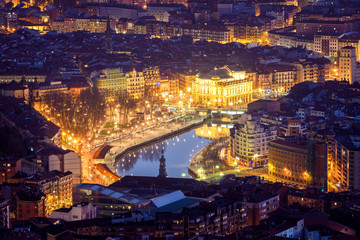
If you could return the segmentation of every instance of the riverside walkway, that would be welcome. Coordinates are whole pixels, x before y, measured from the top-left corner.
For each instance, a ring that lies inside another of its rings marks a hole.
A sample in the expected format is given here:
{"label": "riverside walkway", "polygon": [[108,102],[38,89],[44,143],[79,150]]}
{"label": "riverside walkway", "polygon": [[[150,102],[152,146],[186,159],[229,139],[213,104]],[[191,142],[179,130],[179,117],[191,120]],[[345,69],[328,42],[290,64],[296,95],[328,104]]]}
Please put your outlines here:
{"label": "riverside walkway", "polygon": [[[83,179],[87,182],[94,182],[95,178],[91,173],[93,169],[95,164],[102,163],[107,165],[110,170],[115,172],[115,167],[116,157],[138,149],[154,142],[166,139],[184,132],[201,125],[205,122],[206,118],[198,117],[191,120],[184,122],[177,123],[173,122],[163,123],[162,125],[141,130],[132,133],[110,142],[107,142],[93,149],[87,153],[83,162]],[[104,158],[98,159],[93,158],[95,154],[104,144],[109,146]]]}

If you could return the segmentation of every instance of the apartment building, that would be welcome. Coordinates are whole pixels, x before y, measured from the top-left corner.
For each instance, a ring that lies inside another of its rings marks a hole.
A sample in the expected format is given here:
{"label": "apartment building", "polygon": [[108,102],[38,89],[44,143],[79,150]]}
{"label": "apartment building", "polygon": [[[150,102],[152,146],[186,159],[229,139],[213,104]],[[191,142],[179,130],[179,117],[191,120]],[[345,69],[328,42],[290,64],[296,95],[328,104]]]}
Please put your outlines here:
{"label": "apartment building", "polygon": [[330,58],[334,59],[338,57],[339,41],[339,36],[337,35],[315,35],[314,38],[314,51],[322,53],[326,56],[330,57]]}
{"label": "apartment building", "polygon": [[50,172],[45,172],[37,173],[29,177],[25,181],[25,183],[31,186],[35,189],[42,192],[46,196],[45,205],[45,215],[48,216],[55,210],[63,207],[72,206],[72,172],[65,172],[65,173],[55,170],[54,170]]}
{"label": "apartment building", "polygon": [[127,93],[132,96],[136,99],[140,99],[144,94],[144,91],[145,81],[143,72],[138,71],[134,68],[129,71],[130,72],[125,73],[125,75],[127,83]]}
{"label": "apartment building", "polygon": [[268,170],[269,176],[273,177],[277,181],[294,184],[304,187],[312,185],[325,190],[327,189],[327,145],[323,143],[319,143],[309,139],[305,140],[302,140],[296,137],[283,137],[269,143],[269,166]]}
{"label": "apartment building", "polygon": [[231,132],[231,143],[230,147],[232,156],[237,160],[239,164],[243,166],[254,167],[258,167],[267,164],[268,154],[268,148],[269,142],[276,139],[277,133],[276,126],[265,124],[261,124],[258,120],[252,119],[250,115],[248,119],[244,124],[235,125]]}
{"label": "apartment building", "polygon": [[348,46],[340,49],[339,62],[339,80],[342,80],[349,81],[350,85],[356,82],[360,82],[360,64],[356,59],[356,48],[351,46]]}
{"label": "apartment building", "polygon": [[123,73],[123,69],[119,68],[114,68],[110,69],[106,69],[102,70],[100,76],[95,78],[94,81],[94,86],[96,87],[102,92],[106,93],[107,96],[111,96],[119,92],[126,92],[127,90],[127,79],[124,72]]}
{"label": "apartment building", "polygon": [[246,203],[247,211],[247,225],[259,225],[261,221],[267,218],[269,213],[270,213],[276,210],[279,206],[280,201],[279,200],[280,196],[278,193],[274,193],[267,191],[260,191],[254,193],[249,196],[249,198]]}
{"label": "apartment building", "polygon": [[332,151],[329,152],[329,165],[328,167],[330,179],[329,180],[334,188],[339,191],[344,190],[360,190],[360,162],[358,161],[360,158],[360,137],[357,135],[348,135],[346,136],[337,136],[333,138],[330,142]]}
{"label": "apartment building", "polygon": [[15,205],[15,216],[16,220],[20,221],[23,220],[27,220],[34,217],[46,217],[46,204],[45,206],[46,195],[41,192],[28,189],[29,190],[24,190],[18,191],[14,193]]}

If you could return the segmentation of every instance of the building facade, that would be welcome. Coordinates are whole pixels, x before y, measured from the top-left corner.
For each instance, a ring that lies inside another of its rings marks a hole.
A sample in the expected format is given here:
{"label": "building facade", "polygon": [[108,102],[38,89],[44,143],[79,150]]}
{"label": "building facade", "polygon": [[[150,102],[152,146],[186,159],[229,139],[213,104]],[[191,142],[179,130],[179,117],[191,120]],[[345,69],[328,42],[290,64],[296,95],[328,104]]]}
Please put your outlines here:
{"label": "building facade", "polygon": [[4,183],[2,182],[7,182],[21,167],[21,161],[19,160],[13,160],[6,158],[0,158],[0,185]]}
{"label": "building facade", "polygon": [[341,49],[340,48],[339,65],[339,76],[340,80],[350,81],[348,83],[352,84],[356,82],[360,82],[360,65],[358,61],[357,63],[356,56],[356,50],[353,46],[348,46]]}
{"label": "building facade", "polygon": [[293,182],[303,186],[310,185],[311,181],[312,170],[311,165],[308,160],[308,152],[306,142],[298,143],[296,141],[292,142],[288,140],[279,140],[272,141],[269,145],[269,166],[268,171],[270,176],[276,179],[276,181]]}
{"label": "building facade", "polygon": [[91,202],[98,207],[99,211],[99,216],[111,216],[115,214],[123,213],[140,207],[147,204],[150,200],[145,200],[134,195],[124,192],[120,190],[115,190],[101,185],[93,184],[79,184],[73,188],[73,203]]}
{"label": "building facade", "polygon": [[36,217],[45,217],[46,215],[46,209],[45,200],[46,196],[41,192],[37,191],[24,190],[26,191],[19,191],[14,193],[15,205],[15,216],[16,220],[20,221],[23,220],[28,220],[29,218]]}
{"label": "building facade", "polygon": [[97,206],[95,206],[90,202],[88,203],[84,203],[74,204],[72,207],[68,208],[64,208],[58,209],[54,211],[50,214],[49,218],[62,219],[66,221],[77,221],[82,220],[93,219],[98,217],[99,213]]}
{"label": "building facade", "polygon": [[10,199],[8,199],[0,198],[0,230],[9,229],[10,227],[10,218],[9,220],[10,212]]}
{"label": "building facade", "polygon": [[123,69],[119,68],[115,68],[113,69],[108,69],[102,70],[102,71],[99,77],[95,78],[94,84],[100,91],[105,93],[107,96],[111,96],[118,92],[126,92],[127,90],[127,79],[124,72],[123,73]]}
{"label": "building facade", "polygon": [[133,98],[138,99],[142,98],[144,94],[144,87],[145,85],[144,76],[143,72],[139,72],[134,68],[125,74],[127,82],[127,93],[133,97]]}
{"label": "building facade", "polygon": [[296,137],[283,137],[283,138],[270,142],[269,147],[269,163],[268,174],[277,181],[295,184],[304,187],[311,185],[319,188],[320,189],[327,190],[327,144],[317,142],[310,139],[302,140]]}
{"label": "building facade", "polygon": [[338,191],[351,190],[360,190],[360,162],[358,161],[360,158],[360,137],[355,135],[349,135],[347,136],[337,136],[330,140],[331,148],[332,151],[329,152],[329,164],[328,168],[329,174],[329,181],[332,186]]}
{"label": "building facade", "polygon": [[279,199],[280,197],[278,193],[273,193],[265,191],[260,193],[255,193],[249,197],[246,204],[247,210],[247,225],[259,225],[261,221],[267,218],[269,213],[270,213],[276,210],[279,206]]}
{"label": "building facade", "polygon": [[25,181],[25,183],[31,186],[40,191],[46,196],[45,205],[45,213],[48,217],[51,213],[53,211],[60,208],[70,206],[72,205],[72,172],[67,172],[63,173],[55,170],[54,171],[48,172],[37,173],[29,177]]}
{"label": "building facade", "polygon": [[245,71],[236,70],[236,69],[233,70],[226,66],[219,69],[216,68],[212,71],[206,74],[198,74],[192,84],[192,95],[194,104],[200,106],[217,106],[222,107],[231,106],[242,103],[246,103],[251,102],[252,98],[252,91],[253,81],[246,78]]}
{"label": "building facade", "polygon": [[253,167],[258,167],[267,164],[268,152],[268,148],[269,142],[275,140],[277,135],[277,131],[276,126],[266,124],[262,124],[256,120],[250,118],[244,124],[235,126],[232,132],[231,137],[231,155],[238,161],[239,165]]}

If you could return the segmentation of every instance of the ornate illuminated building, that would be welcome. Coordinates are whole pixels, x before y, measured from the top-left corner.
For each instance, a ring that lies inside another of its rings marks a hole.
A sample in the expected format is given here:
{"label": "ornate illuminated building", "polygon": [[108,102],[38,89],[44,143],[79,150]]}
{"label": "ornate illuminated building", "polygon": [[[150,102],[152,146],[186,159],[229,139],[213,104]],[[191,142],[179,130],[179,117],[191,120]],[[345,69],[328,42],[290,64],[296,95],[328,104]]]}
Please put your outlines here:
{"label": "ornate illuminated building", "polygon": [[247,103],[252,101],[252,89],[253,81],[246,77],[245,71],[240,70],[235,67],[225,66],[221,68],[216,68],[208,73],[204,74],[198,74],[195,79],[192,83],[192,91],[193,101],[195,105],[204,106],[218,106],[223,107],[232,106],[241,103]]}
{"label": "ornate illuminated building", "polygon": [[133,66],[131,70],[125,74],[127,81],[127,93],[134,97],[136,99],[137,99],[141,98],[144,94],[144,88],[145,84],[143,72],[138,72]]}

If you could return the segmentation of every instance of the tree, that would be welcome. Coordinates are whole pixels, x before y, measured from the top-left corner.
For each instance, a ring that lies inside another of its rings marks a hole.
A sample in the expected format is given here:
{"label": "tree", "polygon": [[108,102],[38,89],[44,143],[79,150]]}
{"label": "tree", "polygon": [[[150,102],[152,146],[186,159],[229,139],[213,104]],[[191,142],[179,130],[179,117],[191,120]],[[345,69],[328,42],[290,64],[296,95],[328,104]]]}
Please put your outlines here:
{"label": "tree", "polygon": [[131,110],[135,109],[137,105],[137,100],[133,98],[134,97],[126,92],[121,92],[117,97],[118,104],[120,105],[120,115],[124,116],[123,117],[123,123],[126,124],[128,123],[128,116]]}
{"label": "tree", "polygon": [[153,116],[152,112],[154,107],[160,105],[162,102],[161,96],[158,93],[157,88],[154,84],[144,85],[144,94],[141,100],[142,105],[146,112],[146,109],[149,109],[150,113],[150,117],[152,120]]}
{"label": "tree", "polygon": [[87,89],[81,92],[80,97],[80,102],[82,106],[81,108],[82,112],[87,120],[87,125],[86,125],[91,131],[91,137],[95,136],[94,135],[94,131],[92,130],[95,130],[99,127],[101,123],[105,118],[106,107],[105,104],[105,99],[103,94],[101,94],[97,88],[93,88],[91,89]]}
{"label": "tree", "polygon": [[81,92],[80,96],[73,96],[67,93],[59,92],[53,92],[45,94],[42,98],[42,108],[46,109],[43,113],[57,124],[64,130],[70,131],[72,135],[82,138],[86,137],[89,133],[90,128],[90,137],[94,136],[94,130],[98,128],[105,117],[105,107],[104,96],[99,92],[97,88],[92,89],[87,89]]}

